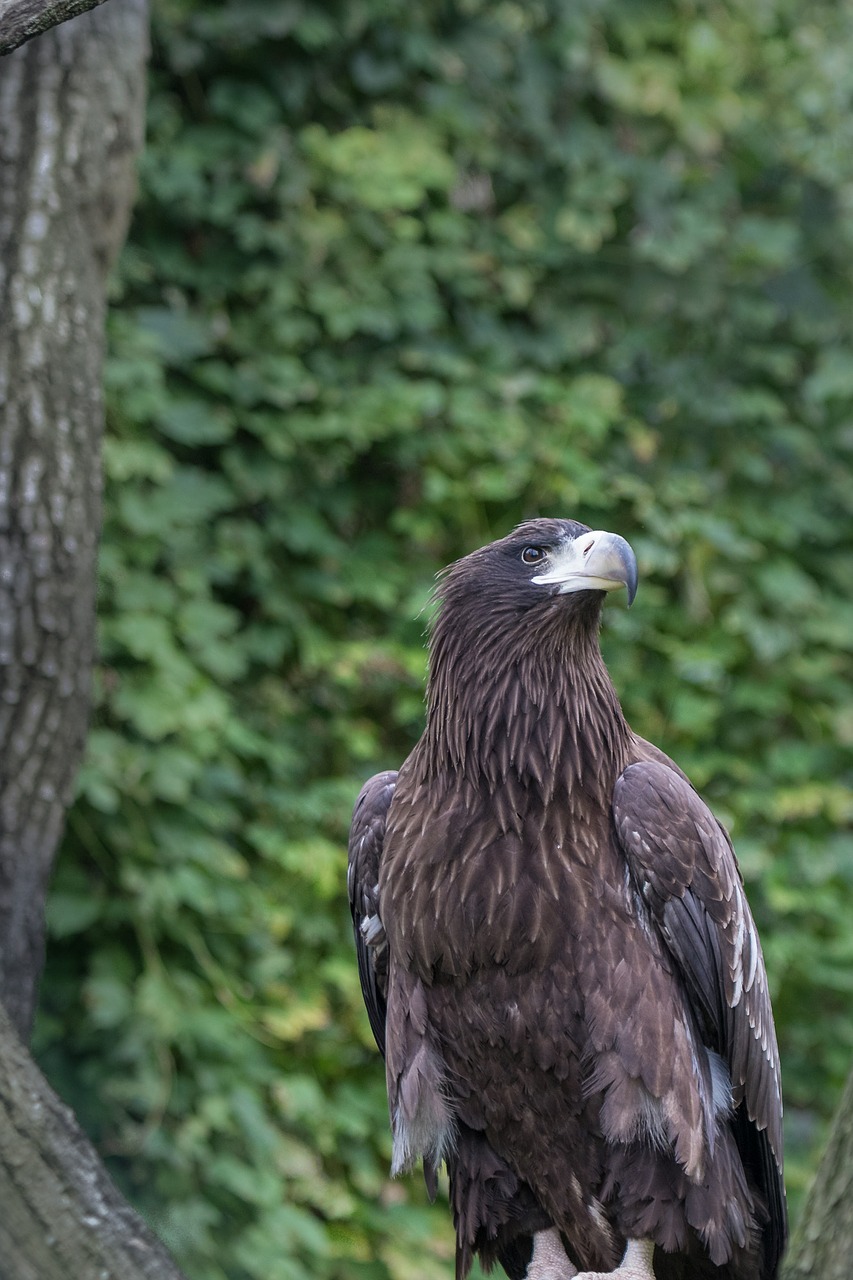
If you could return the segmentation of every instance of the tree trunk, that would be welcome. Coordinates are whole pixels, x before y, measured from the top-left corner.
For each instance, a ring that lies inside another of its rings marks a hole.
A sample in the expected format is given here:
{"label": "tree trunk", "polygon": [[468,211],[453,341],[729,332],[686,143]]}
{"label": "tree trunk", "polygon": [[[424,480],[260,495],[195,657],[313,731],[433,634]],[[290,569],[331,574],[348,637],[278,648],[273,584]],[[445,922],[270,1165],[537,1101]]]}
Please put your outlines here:
{"label": "tree trunk", "polygon": [[182,1275],[147,1225],[131,1210],[107,1176],[95,1152],[68,1109],[49,1088],[22,1045],[4,1011],[0,1008],[0,1185],[0,1276],[5,1280],[182,1280]]}
{"label": "tree trunk", "polygon": [[126,233],[134,192],[134,162],[142,139],[147,45],[147,0],[116,0],[49,33],[5,60],[0,71],[0,998],[0,1074],[0,1280],[181,1280],[181,1274],[151,1231],[119,1194],[72,1115],[45,1083],[22,1043],[29,1035],[43,957],[45,891],[81,757],[88,717],[95,611],[95,567],[100,518],[100,448],[103,422],[102,377],[107,274]]}
{"label": "tree trunk", "polygon": [[18,47],[25,42],[57,25],[101,4],[105,0],[0,0],[0,54],[5,54]]}
{"label": "tree trunk", "polygon": [[823,1154],[783,1271],[784,1280],[848,1280],[853,1268],[853,1073],[852,1071],[835,1117],[827,1146]]}
{"label": "tree trunk", "polygon": [[94,635],[96,554],[100,520],[103,349],[106,275],[125,235],[134,193],[134,162],[142,140],[147,46],[146,0],[116,0],[44,35],[0,63],[0,997],[24,1041],[29,1037],[43,960],[45,891],[82,753],[87,723]]}

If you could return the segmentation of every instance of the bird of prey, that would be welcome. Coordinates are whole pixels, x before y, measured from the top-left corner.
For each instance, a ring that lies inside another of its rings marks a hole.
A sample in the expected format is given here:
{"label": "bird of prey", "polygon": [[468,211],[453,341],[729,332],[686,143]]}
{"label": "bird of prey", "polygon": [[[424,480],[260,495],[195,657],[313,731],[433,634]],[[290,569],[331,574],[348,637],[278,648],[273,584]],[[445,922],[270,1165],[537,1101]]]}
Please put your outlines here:
{"label": "bird of prey", "polygon": [[351,829],[348,882],[362,990],[375,1039],[385,1058],[395,1175],[421,1160],[433,1195],[440,1162],[447,1164],[455,1227],[457,1280],[467,1276],[476,1254],[487,1269],[499,1262],[512,1280],[591,1280],[773,1280],[786,1241],[779,1060],[762,954],[729,837],[675,763],[629,728],[600,652],[598,636],[604,594],[624,586],[630,605],[637,587],[636,557],[624,538],[565,519],[535,519],[450,566],[437,589],[439,609],[432,629],[425,732],[400,769],[370,778],[357,800]]}

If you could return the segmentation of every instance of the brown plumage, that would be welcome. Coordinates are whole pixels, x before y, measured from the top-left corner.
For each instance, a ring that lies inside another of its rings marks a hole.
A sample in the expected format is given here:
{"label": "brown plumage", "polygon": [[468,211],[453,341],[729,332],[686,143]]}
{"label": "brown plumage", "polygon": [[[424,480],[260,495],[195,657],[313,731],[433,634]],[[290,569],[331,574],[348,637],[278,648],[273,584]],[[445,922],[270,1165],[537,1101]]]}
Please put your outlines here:
{"label": "brown plumage", "polygon": [[372,1027],[386,1063],[396,1174],[422,1158],[430,1187],[442,1159],[448,1167],[457,1240],[457,1278],[466,1276],[476,1253],[487,1267],[499,1261],[514,1280],[526,1275],[534,1233],[555,1225],[571,1261],[582,1270],[615,1268],[628,1239],[654,1240],[657,1280],[773,1280],[786,1239],[778,1056],[762,956],[729,838],[676,765],[629,728],[599,651],[598,630],[604,591],[623,584],[635,591],[636,563],[625,541],[566,520],[535,520],[451,566],[438,589],[440,609],[432,634],[427,722],[423,736],[400,770],[370,779],[357,801],[351,830],[349,884],[362,986]]}

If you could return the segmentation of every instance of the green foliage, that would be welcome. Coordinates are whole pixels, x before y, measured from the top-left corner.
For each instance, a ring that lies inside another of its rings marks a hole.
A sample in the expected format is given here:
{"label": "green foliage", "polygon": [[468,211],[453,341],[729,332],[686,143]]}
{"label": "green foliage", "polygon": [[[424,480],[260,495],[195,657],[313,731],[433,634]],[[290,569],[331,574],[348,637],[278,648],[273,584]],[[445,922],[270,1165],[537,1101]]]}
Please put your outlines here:
{"label": "green foliage", "polygon": [[401,760],[421,729],[424,609],[435,569],[531,514],[569,514],[628,535],[641,558],[641,593],[632,613],[608,607],[604,647],[633,725],[680,760],[733,831],[766,947],[786,1072],[792,1188],[797,1193],[853,1052],[853,881],[850,648],[853,643],[853,215],[853,24],[838,6],[778,0],[732,4],[592,2],[251,3],[162,0],[156,5],[149,136],[139,206],[112,310],[97,709],[89,756],[50,905],[51,946],[38,1039],[44,1064],[194,1280],[411,1280],[450,1275],[451,1229],[411,1180],[390,1185],[383,1079],[360,1003],[343,888],[348,811],[362,778]]}

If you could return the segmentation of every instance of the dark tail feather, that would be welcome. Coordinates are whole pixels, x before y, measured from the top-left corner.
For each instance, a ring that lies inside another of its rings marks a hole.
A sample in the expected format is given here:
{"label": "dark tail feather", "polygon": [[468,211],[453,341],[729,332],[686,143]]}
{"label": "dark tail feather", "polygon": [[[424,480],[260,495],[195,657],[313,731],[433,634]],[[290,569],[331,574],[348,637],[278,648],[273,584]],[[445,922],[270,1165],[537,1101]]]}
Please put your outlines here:
{"label": "dark tail feather", "polygon": [[485,1271],[489,1271],[499,1262],[511,1280],[524,1280],[532,1253],[532,1234],[553,1225],[530,1189],[495,1153],[482,1134],[460,1124],[455,1151],[448,1162],[452,1208],[457,1237],[456,1260],[456,1280],[466,1280],[476,1253]]}

